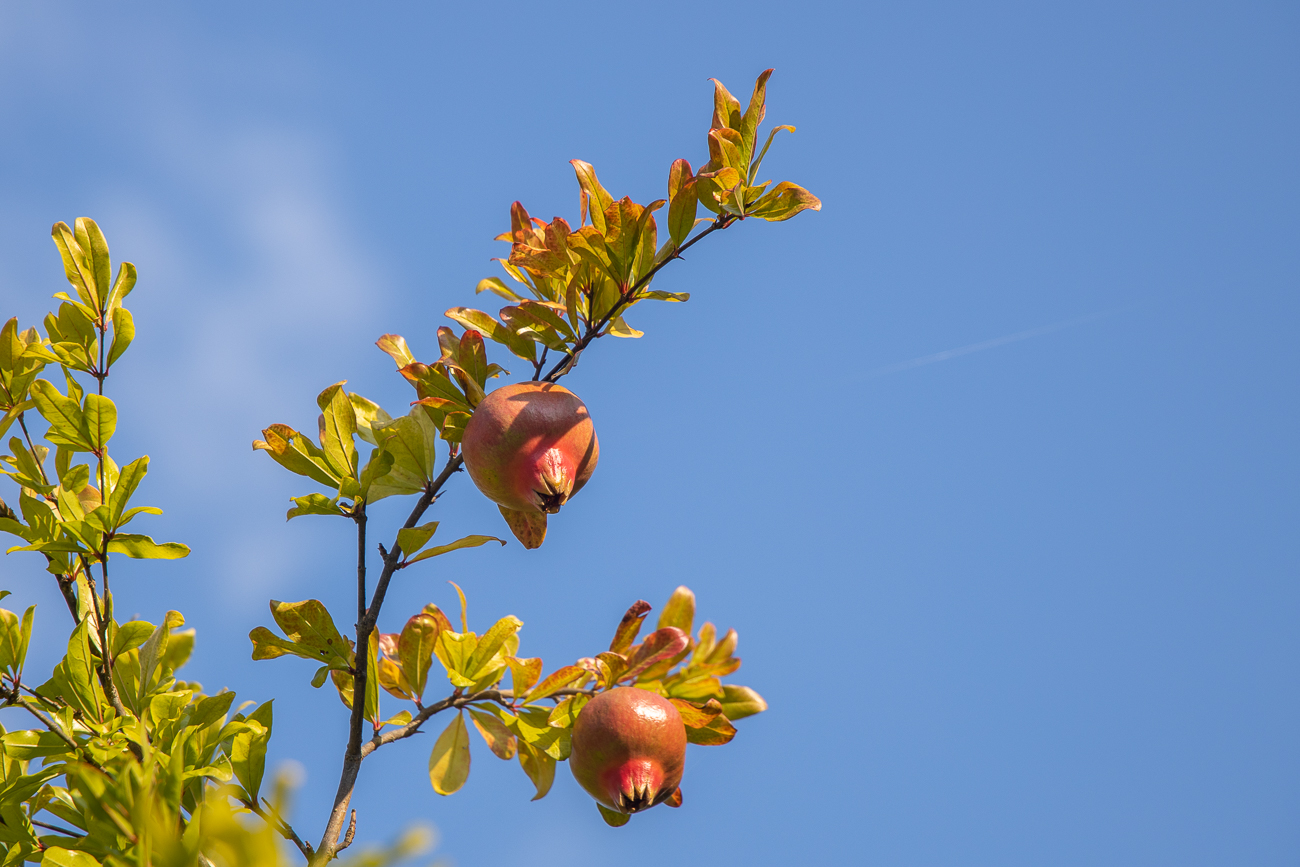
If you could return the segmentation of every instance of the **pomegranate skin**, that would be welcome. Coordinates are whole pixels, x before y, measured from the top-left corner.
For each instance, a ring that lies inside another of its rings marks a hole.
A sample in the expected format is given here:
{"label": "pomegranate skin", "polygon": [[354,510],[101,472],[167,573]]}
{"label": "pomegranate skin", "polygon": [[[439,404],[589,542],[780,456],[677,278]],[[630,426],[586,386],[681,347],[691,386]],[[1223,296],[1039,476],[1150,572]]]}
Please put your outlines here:
{"label": "pomegranate skin", "polygon": [[676,708],[661,695],[633,687],[619,687],[598,695],[583,707],[573,727],[569,764],[575,779],[591,796],[608,809],[627,814],[643,811],[668,799],[677,791],[683,774],[686,745],[685,727]]}
{"label": "pomegranate skin", "polygon": [[463,436],[462,447],[466,469],[480,492],[501,506],[516,511],[554,513],[586,483],[596,468],[600,448],[585,404],[565,387],[549,383],[523,382],[501,387],[487,395],[475,410]]}

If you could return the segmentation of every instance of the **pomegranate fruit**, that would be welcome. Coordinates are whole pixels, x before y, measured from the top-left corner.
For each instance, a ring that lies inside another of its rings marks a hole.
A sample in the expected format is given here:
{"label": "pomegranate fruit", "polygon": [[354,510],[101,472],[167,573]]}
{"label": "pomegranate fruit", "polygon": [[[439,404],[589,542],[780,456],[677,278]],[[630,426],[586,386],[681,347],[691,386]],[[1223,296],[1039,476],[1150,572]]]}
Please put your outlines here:
{"label": "pomegranate fruit", "polygon": [[633,687],[618,687],[596,696],[582,708],[573,726],[569,763],[576,781],[603,806],[622,814],[639,812],[666,801],[675,806],[679,803],[678,788],[683,772],[687,739],[684,725],[678,711],[669,700],[653,692]]}
{"label": "pomegranate fruit", "polygon": [[596,467],[599,449],[591,418],[583,401],[564,387],[550,383],[523,382],[500,387],[486,396],[476,408],[463,434],[462,447],[466,469],[480,491],[504,509],[533,513],[554,513],[586,483]]}

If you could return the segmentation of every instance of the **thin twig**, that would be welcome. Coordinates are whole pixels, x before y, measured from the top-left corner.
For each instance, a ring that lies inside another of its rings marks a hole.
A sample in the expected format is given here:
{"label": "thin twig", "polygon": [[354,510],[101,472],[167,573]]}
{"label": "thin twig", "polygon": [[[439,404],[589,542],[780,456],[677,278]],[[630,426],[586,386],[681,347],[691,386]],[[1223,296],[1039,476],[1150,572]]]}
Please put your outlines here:
{"label": "thin twig", "polygon": [[[493,701],[513,710],[513,692],[509,690],[488,689],[475,693],[463,695],[457,693],[424,708],[407,724],[386,732],[376,733],[362,748],[363,758],[382,746],[407,738],[419,733],[424,722],[436,714],[448,709],[459,709],[474,703],[484,701]],[[563,688],[551,694],[555,696],[594,695],[594,690],[585,690],[574,688]]]}
{"label": "thin twig", "polygon": [[[93,580],[88,580],[87,586],[91,594],[91,608],[96,620],[96,630],[100,640],[101,664],[97,669],[97,675],[106,696],[119,716],[124,718],[130,716],[121,701],[112,677],[111,654],[108,644],[108,617],[112,604],[106,600],[101,609],[101,603]],[[107,553],[105,552],[101,563],[105,580],[107,576]],[[90,579],[90,570],[88,564],[82,556],[82,568]]]}
{"label": "thin twig", "polygon": [[364,504],[362,504],[353,516],[357,526],[358,537],[357,544],[357,556],[358,624],[363,620],[366,612],[367,596],[365,554],[367,518]]}
{"label": "thin twig", "polygon": [[354,809],[351,810],[349,825],[342,842],[339,847],[339,851],[346,849],[352,844],[355,835],[357,822],[357,811]]}
{"label": "thin twig", "polygon": [[48,829],[56,832],[64,836],[78,838],[86,836],[84,833],[79,833],[71,830],[39,821],[31,819],[29,820],[32,825]]}
{"label": "thin twig", "polygon": [[306,858],[311,859],[313,852],[310,844],[303,841],[290,825],[271,808],[269,812],[252,801],[240,798],[240,802],[246,807],[273,827],[287,840],[293,843]]}
{"label": "thin twig", "polygon": [[14,703],[22,707],[38,719],[46,728],[57,736],[76,753],[81,754],[85,762],[103,771],[103,767],[88,754],[83,752],[82,748],[47,716],[37,709],[33,707],[25,701],[19,700]]}
{"label": "thin twig", "polygon": [[[349,736],[339,783],[329,821],[311,863],[315,865],[328,863],[339,850],[339,838],[362,759],[362,735],[365,719],[364,712],[368,665],[357,665],[353,675],[353,705],[350,719]],[[365,660],[368,650],[369,637],[377,622],[391,577],[401,564],[402,554],[400,545],[395,541],[387,553],[382,571],[369,606],[359,619],[357,626],[357,658]],[[414,527],[451,477],[463,465],[463,457],[457,455],[449,458],[437,478],[427,485],[405,523],[403,529]]]}

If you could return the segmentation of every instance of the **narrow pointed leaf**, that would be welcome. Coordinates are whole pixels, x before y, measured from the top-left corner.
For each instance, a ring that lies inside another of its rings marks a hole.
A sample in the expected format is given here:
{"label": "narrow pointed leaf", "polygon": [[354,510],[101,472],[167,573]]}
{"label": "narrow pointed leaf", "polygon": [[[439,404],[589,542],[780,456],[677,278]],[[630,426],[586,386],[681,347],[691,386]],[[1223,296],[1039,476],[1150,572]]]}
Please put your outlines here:
{"label": "narrow pointed leaf", "polygon": [[496,537],[481,535],[470,535],[443,546],[437,546],[423,550],[415,557],[407,561],[408,565],[460,549],[476,547],[492,542],[497,542],[504,546],[506,542]]}

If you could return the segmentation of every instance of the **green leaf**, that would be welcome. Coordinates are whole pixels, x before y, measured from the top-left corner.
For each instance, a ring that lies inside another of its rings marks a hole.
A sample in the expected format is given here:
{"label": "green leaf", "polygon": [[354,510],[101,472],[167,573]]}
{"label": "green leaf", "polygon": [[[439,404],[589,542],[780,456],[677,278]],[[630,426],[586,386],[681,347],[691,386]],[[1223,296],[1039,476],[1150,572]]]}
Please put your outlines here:
{"label": "green leaf", "polygon": [[184,624],[184,617],[178,611],[167,611],[164,622],[156,627],[140,649],[139,656],[140,677],[136,705],[142,707],[148,694],[154,672],[165,658],[172,630]]}
{"label": "green leaf", "polygon": [[[702,172],[697,175],[696,189],[699,202],[712,212],[719,213],[730,202],[734,199],[733,191],[741,184],[741,178],[739,172],[733,168],[725,166],[710,172]],[[734,211],[734,206],[727,210]]]}
{"label": "green leaf", "polygon": [[672,302],[683,302],[688,301],[690,297],[690,293],[673,293],[656,290],[643,290],[638,296],[639,298]]}
{"label": "green leaf", "polygon": [[455,581],[447,581],[456,591],[460,602],[462,631],[468,633],[469,631],[467,617],[467,600],[463,590]]}
{"label": "green leaf", "polygon": [[289,603],[272,600],[269,605],[273,617],[291,643],[313,650],[313,658],[336,669],[347,670],[352,664],[352,654],[347,641],[340,634],[324,604],[313,598],[304,601]]}
{"label": "green leaf", "polygon": [[118,656],[144,644],[155,629],[154,624],[144,621],[130,621],[117,627],[111,646],[113,656]]}
{"label": "green leaf", "polygon": [[293,473],[305,476],[335,490],[340,486],[341,478],[333,469],[325,455],[310,439],[287,425],[273,424],[262,431],[266,439],[253,442],[253,449],[266,451],[275,461]]}
{"label": "green leaf", "polygon": [[95,221],[89,218],[80,217],[75,222],[76,238],[88,258],[95,287],[95,296],[99,305],[91,304],[98,310],[104,310],[111,287],[112,274],[109,250],[105,237]]}
{"label": "green leaf", "polygon": [[379,727],[390,726],[403,726],[411,722],[413,716],[409,710],[403,710],[379,724]]}
{"label": "green leaf", "polygon": [[441,626],[436,618],[426,613],[420,613],[410,618],[400,634],[398,641],[398,653],[402,668],[417,698],[422,698],[427,681],[427,676]]}
{"label": "green leaf", "polygon": [[[319,660],[320,656],[319,652],[312,648],[287,640],[276,635],[266,627],[260,626],[255,628],[250,632],[249,637],[254,646],[252,654],[252,660],[274,659],[285,655],[293,655],[314,660]],[[326,665],[324,670],[335,670]],[[313,686],[320,686],[314,682]]]}
{"label": "green leaf", "polygon": [[40,863],[44,867],[100,867],[101,862],[86,852],[53,846],[44,850]]}
{"label": "green leaf", "polygon": [[376,346],[391,357],[396,362],[398,370],[414,362],[415,358],[409,349],[405,340],[401,335],[391,334],[384,334],[376,342]]}
{"label": "green leaf", "polygon": [[296,517],[308,515],[343,516],[347,514],[338,504],[339,497],[331,498],[319,493],[313,493],[305,496],[290,498],[295,503],[295,507],[287,511],[285,520],[290,520]]}
{"label": "green leaf", "polygon": [[[390,474],[395,463],[395,458],[391,453],[382,449],[376,448],[371,450],[370,457],[361,471],[359,485],[361,498],[370,502],[376,501],[371,493],[376,481],[387,478]],[[389,494],[391,486],[386,483],[380,488],[380,499]]]}
{"label": "green leaf", "polygon": [[380,688],[378,668],[378,629],[371,631],[368,641],[367,672],[364,713],[367,719],[377,726],[381,723],[380,716],[379,693]]}
{"label": "green leaf", "polygon": [[522,621],[512,615],[507,615],[495,623],[480,639],[466,666],[465,674],[475,680],[483,675],[491,662],[511,636],[515,635],[523,625]]}
{"label": "green leaf", "polygon": [[427,523],[418,527],[400,529],[397,534],[398,545],[403,553],[408,556],[417,552],[434,536],[439,523],[435,521]]}
{"label": "green leaf", "polygon": [[31,627],[35,606],[30,606],[21,619],[13,612],[0,608],[0,670],[4,670],[16,675],[22,670],[30,639]]}
{"label": "green leaf", "polygon": [[492,542],[497,542],[504,546],[506,542],[496,537],[483,535],[470,535],[448,544],[427,549],[422,551],[416,556],[407,561],[408,565],[456,550],[480,546]]}
{"label": "green leaf", "polygon": [[450,724],[438,738],[433,748],[429,762],[429,775],[434,791],[442,796],[451,795],[460,789],[466,781],[470,770],[469,736],[461,713],[457,713]]}
{"label": "green leaf", "polygon": [[468,673],[468,663],[477,644],[477,637],[472,633],[466,632],[458,633],[448,630],[443,630],[438,633],[435,643],[435,654],[446,670],[450,681],[454,686],[462,688],[473,686],[474,680]]}
{"label": "green leaf", "polygon": [[805,210],[821,211],[821,202],[817,197],[801,187],[789,182],[781,182],[756,202],[749,211],[749,215],[768,221],[784,221]]}
{"label": "green leaf", "polygon": [[549,723],[549,710],[541,707],[524,707],[517,710],[514,728],[522,740],[543,751],[554,759],[562,761],[569,757],[571,750],[571,730],[553,727]]}
{"label": "green leaf", "polygon": [[119,553],[134,559],[160,559],[169,560],[183,558],[190,553],[189,547],[181,543],[156,543],[151,537],[144,535],[118,533],[110,541],[106,550],[110,553]]}
{"label": "green leaf", "polygon": [[232,692],[224,692],[216,695],[203,698],[196,702],[188,708],[189,716],[187,727],[204,728],[220,720],[228,711],[236,694]]}
{"label": "green leaf", "polygon": [[729,684],[722,687],[723,693],[721,700],[722,711],[728,719],[735,721],[767,710],[768,706],[765,700],[755,691],[747,687]]}
{"label": "green leaf", "polygon": [[102,707],[106,702],[95,671],[95,660],[92,654],[89,635],[89,617],[80,621],[70,636],[67,653],[64,660],[65,672],[73,695],[67,697],[72,698],[84,713],[94,719],[102,720]]}
{"label": "green leaf", "polygon": [[89,451],[92,447],[86,440],[83,432],[83,419],[79,402],[61,394],[55,386],[46,380],[37,380],[31,384],[30,390],[38,411],[50,425],[45,438],[55,444],[69,447],[81,451]]}
{"label": "green leaf", "polygon": [[630,819],[630,815],[611,810],[598,803],[596,804],[603,820],[611,827],[620,827],[626,824]]}
{"label": "green leaf", "polygon": [[[387,483],[395,487],[403,488],[402,493],[415,493],[422,489],[424,483],[432,481],[436,475],[436,446],[438,432],[427,412],[420,407],[414,407],[409,414],[376,426],[374,432],[379,445],[394,456],[394,466],[390,473],[393,479],[381,478],[375,484],[381,486]],[[412,486],[414,490],[404,490]],[[405,474],[399,477],[399,471]]]}
{"label": "green leaf", "polygon": [[67,743],[53,731],[20,730],[3,734],[0,738],[0,743],[7,759],[25,761],[35,758],[42,758],[66,754],[68,750]]}
{"label": "green leaf", "polygon": [[550,349],[559,352],[567,351],[570,340],[557,330],[549,319],[539,314],[539,308],[543,310],[548,309],[539,305],[530,308],[523,306],[530,303],[526,301],[517,306],[510,306],[502,308],[499,315],[506,328],[513,333],[526,339],[535,340]]}
{"label": "green leaf", "polygon": [[606,332],[612,336],[623,338],[638,338],[643,336],[644,332],[631,327],[620,316],[614,318]]}
{"label": "green leaf", "polygon": [[511,329],[504,326],[486,312],[470,308],[455,307],[448,310],[443,314],[467,328],[477,330],[492,340],[503,345],[511,352],[517,356],[532,363],[536,363],[536,343],[530,339],[521,336]]}
{"label": "green leaf", "polygon": [[491,292],[509,301],[516,303],[524,299],[508,288],[504,282],[500,278],[492,277],[481,280],[477,285],[475,290],[476,294],[486,291]]}
{"label": "green leaf", "polygon": [[115,312],[133,289],[137,281],[137,268],[130,262],[122,262],[119,266],[118,275],[113,285],[109,309]]}
{"label": "green leaf", "polygon": [[517,741],[518,757],[521,767],[535,786],[536,794],[531,800],[535,801],[544,797],[552,787],[554,779],[557,761],[541,750],[523,741]]}
{"label": "green leaf", "polygon": [[114,309],[112,315],[113,338],[107,359],[107,364],[110,368],[121,356],[134,340],[135,330],[132,314],[125,308],[119,306]]}
{"label": "green leaf", "polygon": [[[85,251],[84,252],[73,232],[66,224],[60,221],[52,226],[52,236],[60,252],[64,265],[66,277],[84,303],[93,307],[98,307],[95,293],[94,270]],[[79,229],[82,221],[78,220]]]}
{"label": "green leaf", "polygon": [[108,498],[109,524],[110,528],[115,529],[125,523],[124,516],[127,503],[148,472],[149,456],[142,456],[122,468]]}
{"label": "green leaf", "polygon": [[354,437],[357,431],[356,415],[351,400],[342,387],[346,381],[342,381],[327,388],[318,395],[317,403],[321,410],[320,433],[321,447],[331,466],[339,478],[356,478],[358,469],[358,458]]}
{"label": "green leaf", "polygon": [[658,621],[658,628],[669,627],[675,627],[689,634],[692,630],[695,611],[695,597],[692,591],[684,586],[678,586],[664,607]]}
{"label": "green leaf", "polygon": [[234,736],[229,747],[229,756],[235,777],[243,787],[250,801],[257,803],[265,768],[266,753],[272,726],[272,700],[268,700],[244,721],[244,729]]}
{"label": "green leaf", "polygon": [[377,404],[360,395],[350,392],[348,396],[352,404],[354,411],[357,430],[357,434],[365,441],[374,446],[380,445],[374,434],[373,428],[378,425],[382,425],[391,421],[391,416]]}
{"label": "green leaf", "polygon": [[547,722],[552,727],[571,728],[582,709],[589,702],[591,697],[584,694],[579,694],[566,697],[557,704],[550,712]]}
{"label": "green leaf", "polygon": [[86,394],[82,425],[82,435],[96,453],[103,450],[115,431],[117,416],[115,405],[110,399],[97,394]]}

